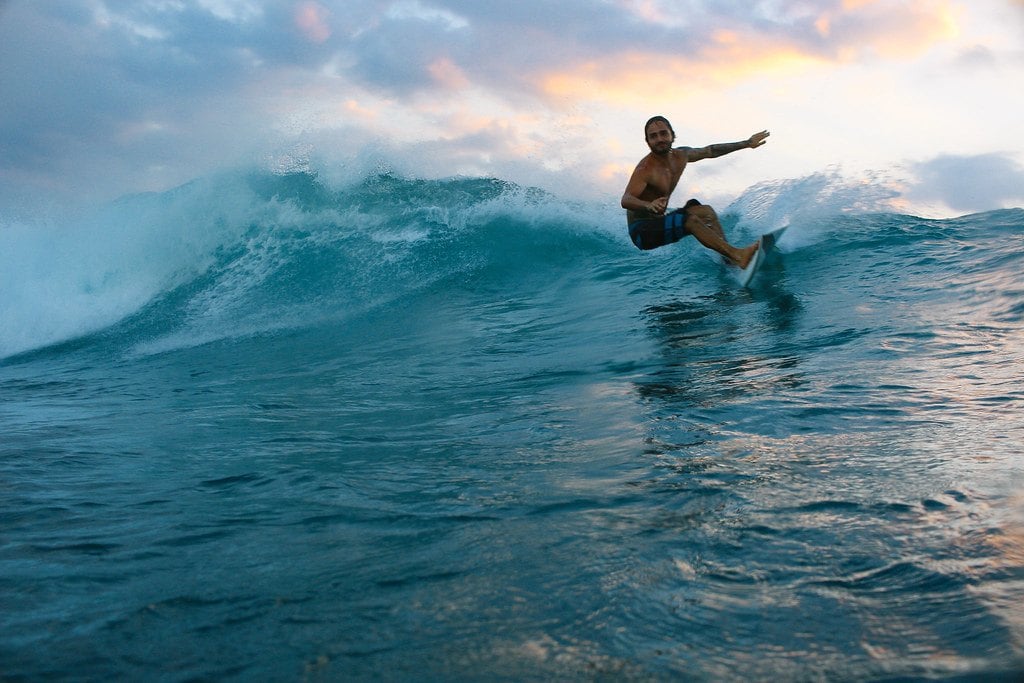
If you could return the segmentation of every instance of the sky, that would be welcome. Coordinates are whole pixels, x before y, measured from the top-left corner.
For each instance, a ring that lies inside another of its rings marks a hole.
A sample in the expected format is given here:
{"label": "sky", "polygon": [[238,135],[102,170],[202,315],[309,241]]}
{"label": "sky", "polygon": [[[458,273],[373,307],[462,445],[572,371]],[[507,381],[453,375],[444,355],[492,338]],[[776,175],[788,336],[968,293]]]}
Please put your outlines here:
{"label": "sky", "polygon": [[385,169],[413,177],[489,176],[540,187],[561,195],[617,204],[632,168],[646,152],[642,123],[656,113],[671,119],[681,146],[740,141],[765,128],[772,133],[766,146],[691,165],[676,193],[727,202],[754,184],[826,174],[896,188],[899,209],[935,218],[1024,205],[1024,137],[1019,128],[1024,107],[1024,0],[278,0],[0,0],[0,208],[50,202],[105,202],[130,193],[163,190],[231,168],[313,169],[340,177]]}

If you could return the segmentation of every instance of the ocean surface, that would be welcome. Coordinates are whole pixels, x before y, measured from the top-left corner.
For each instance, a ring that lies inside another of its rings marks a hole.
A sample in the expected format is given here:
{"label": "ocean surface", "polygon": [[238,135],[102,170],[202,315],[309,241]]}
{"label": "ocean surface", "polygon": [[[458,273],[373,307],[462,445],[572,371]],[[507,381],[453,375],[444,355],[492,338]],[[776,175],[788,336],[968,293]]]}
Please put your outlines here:
{"label": "ocean surface", "polygon": [[572,202],[496,179],[415,180],[384,173],[337,185],[310,173],[278,174],[252,171],[204,178],[170,192],[130,197],[70,219],[0,223],[0,680],[857,680],[1021,680],[1024,659],[1024,210],[1002,210],[939,221],[870,209],[823,176],[756,186],[721,211],[729,239],[743,245],[764,229],[791,226],[749,289],[693,239],[645,254],[630,245],[617,203]]}

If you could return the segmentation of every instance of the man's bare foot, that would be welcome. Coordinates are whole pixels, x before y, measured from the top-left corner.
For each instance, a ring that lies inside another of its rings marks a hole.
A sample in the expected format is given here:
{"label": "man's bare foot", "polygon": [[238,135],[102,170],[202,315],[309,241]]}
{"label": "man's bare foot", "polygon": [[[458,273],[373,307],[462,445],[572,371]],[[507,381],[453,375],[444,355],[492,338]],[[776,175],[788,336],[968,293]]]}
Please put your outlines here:
{"label": "man's bare foot", "polygon": [[739,251],[740,257],[736,260],[736,264],[742,269],[746,269],[757,250],[759,245],[755,241],[755,243]]}

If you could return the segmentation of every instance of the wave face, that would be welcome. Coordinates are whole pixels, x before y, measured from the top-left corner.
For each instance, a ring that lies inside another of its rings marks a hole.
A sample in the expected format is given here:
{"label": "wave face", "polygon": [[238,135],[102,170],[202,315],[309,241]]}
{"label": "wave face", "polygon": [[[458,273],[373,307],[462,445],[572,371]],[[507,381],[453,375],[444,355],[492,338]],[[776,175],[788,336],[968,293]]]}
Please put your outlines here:
{"label": "wave face", "polygon": [[825,174],[755,186],[721,212],[729,239],[740,245],[781,224],[791,227],[748,290],[692,238],[649,253],[631,247],[618,206],[572,202],[495,179],[416,180],[382,173],[339,187],[313,174],[251,172],[197,180],[172,192],[130,197],[68,224],[0,226],[0,558],[5,606],[0,615],[0,662],[10,678],[296,678],[555,679],[1015,679],[1024,669],[1024,485],[1020,465],[1024,404],[1024,210],[1006,210],[936,221],[876,210],[889,197],[881,186],[843,184]]}
{"label": "wave face", "polygon": [[5,232],[5,326],[0,341],[0,358],[107,330],[109,334],[162,339],[157,345],[194,345],[226,337],[265,332],[343,318],[485,270],[535,269],[594,241],[584,218],[537,190],[525,190],[497,180],[412,181],[381,174],[344,190],[330,190],[312,174],[259,174],[226,176],[193,183],[166,194],[131,197],[75,224],[53,228],[8,226]]}

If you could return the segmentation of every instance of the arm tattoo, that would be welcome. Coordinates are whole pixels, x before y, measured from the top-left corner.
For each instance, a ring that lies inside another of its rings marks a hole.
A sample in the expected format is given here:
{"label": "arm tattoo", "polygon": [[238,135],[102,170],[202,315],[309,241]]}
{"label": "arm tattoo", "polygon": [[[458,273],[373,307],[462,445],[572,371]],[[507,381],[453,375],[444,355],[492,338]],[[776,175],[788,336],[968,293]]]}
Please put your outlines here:
{"label": "arm tattoo", "polygon": [[749,141],[741,141],[743,142],[725,143],[721,143],[709,145],[708,148],[712,157],[716,157],[749,147]]}

